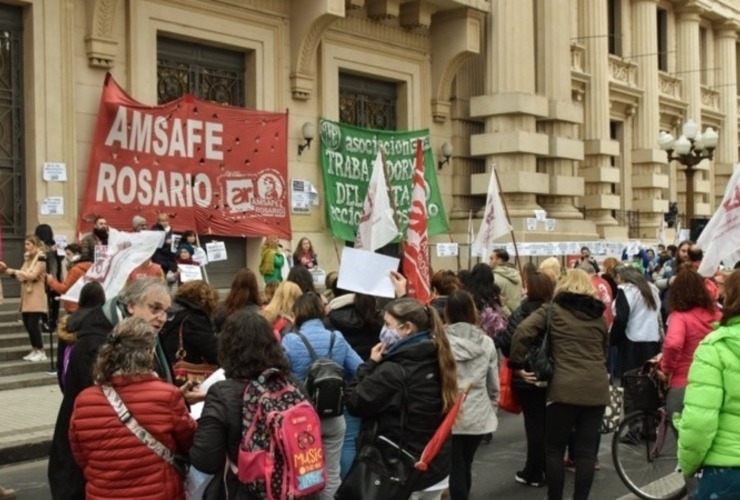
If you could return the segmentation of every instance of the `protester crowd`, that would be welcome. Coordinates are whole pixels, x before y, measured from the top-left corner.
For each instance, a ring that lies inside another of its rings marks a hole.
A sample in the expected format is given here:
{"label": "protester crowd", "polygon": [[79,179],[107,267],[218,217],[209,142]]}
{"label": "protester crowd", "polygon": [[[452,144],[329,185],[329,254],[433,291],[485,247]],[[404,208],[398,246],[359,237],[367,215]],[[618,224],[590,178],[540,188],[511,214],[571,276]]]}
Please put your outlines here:
{"label": "protester crowd", "polygon": [[[597,261],[585,246],[572,269],[564,269],[558,257],[516,267],[505,249],[494,250],[489,261],[461,271],[437,270],[431,277],[432,297],[425,303],[409,297],[405,277],[391,272],[396,299],[385,299],[338,288],[336,272],[327,274],[325,294],[317,293],[312,272],[319,264],[309,238],[301,238],[293,254],[286,253],[275,236],[265,238],[258,271],[238,270],[224,301],[207,281],[181,281],[177,264],[206,264],[194,232],[186,232],[175,249],[167,215],[161,213],[152,229],[165,232],[164,244],[132,272],[123,291],[109,298],[98,283],[86,283],[77,302],[58,300],[86,273],[109,240],[106,219],[96,218],[92,233],[66,247],[64,260],[58,258],[49,226],[26,238],[24,261],[17,269],[0,262],[0,270],[21,283],[20,311],[33,349],[24,359],[31,362],[46,360],[41,330],[56,327],[59,338],[58,378],[63,395],[50,452],[48,475],[53,498],[184,498],[185,464],[208,476],[203,498],[265,498],[277,492],[301,492],[291,482],[290,447],[280,447],[268,414],[296,411],[305,400],[320,425],[315,435],[305,430],[303,446],[320,446],[319,472],[298,482],[320,498],[351,498],[362,486],[363,464],[370,450],[396,462],[404,491],[388,498],[468,499],[472,483],[472,462],[481,443],[489,443],[498,425],[499,402],[507,411],[514,400],[523,413],[526,458],[512,480],[529,487],[547,486],[549,500],[563,498],[566,470],[575,472],[573,499],[587,499],[598,463],[599,432],[612,385],[650,359],[658,359],[659,375],[668,385],[667,409],[675,418],[679,439],[679,462],[687,478],[703,467],[702,480],[686,482],[695,498],[710,498],[707,493],[739,479],[740,451],[740,407],[722,394],[738,392],[740,359],[735,323],[740,313],[740,272],[720,271],[710,279],[697,274],[702,251],[690,241]],[[552,373],[544,377],[536,367],[531,353],[546,334],[550,338]],[[413,468],[452,412],[456,417],[423,472]],[[280,459],[269,467],[259,458],[247,468],[244,456],[277,449]],[[222,378],[205,392],[199,384],[220,369]],[[147,221],[137,215],[132,222],[133,231],[146,229]],[[468,394],[458,415],[455,402],[462,390]],[[189,413],[197,404],[203,407],[197,419]],[[57,323],[60,302],[66,315]]]}

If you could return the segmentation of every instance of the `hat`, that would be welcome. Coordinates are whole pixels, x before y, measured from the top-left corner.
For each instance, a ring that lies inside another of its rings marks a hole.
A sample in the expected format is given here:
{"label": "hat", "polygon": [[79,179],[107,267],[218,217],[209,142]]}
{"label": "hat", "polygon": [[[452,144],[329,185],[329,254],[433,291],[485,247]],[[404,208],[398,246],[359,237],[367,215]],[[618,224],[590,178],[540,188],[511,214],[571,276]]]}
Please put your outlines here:
{"label": "hat", "polygon": [[132,220],[132,224],[134,229],[137,229],[139,226],[144,225],[146,226],[147,222],[145,218],[139,215],[135,215]]}
{"label": "hat", "polygon": [[192,257],[194,253],[194,249],[192,245],[188,243],[183,243],[179,245],[178,252],[179,253],[184,250],[188,252],[191,257]]}

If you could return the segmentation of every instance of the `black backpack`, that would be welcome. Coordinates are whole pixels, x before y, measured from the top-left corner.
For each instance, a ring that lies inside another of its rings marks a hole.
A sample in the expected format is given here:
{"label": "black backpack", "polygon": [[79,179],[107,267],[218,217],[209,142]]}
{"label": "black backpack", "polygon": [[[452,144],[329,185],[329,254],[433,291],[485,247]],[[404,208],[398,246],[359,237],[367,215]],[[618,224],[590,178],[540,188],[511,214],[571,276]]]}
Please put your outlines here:
{"label": "black backpack", "polygon": [[326,357],[318,357],[308,340],[302,333],[296,332],[306,347],[312,360],[308,367],[305,383],[306,390],[320,418],[342,416],[344,408],[345,380],[345,369],[332,359],[332,352],[335,339],[335,332],[331,333],[328,353]]}

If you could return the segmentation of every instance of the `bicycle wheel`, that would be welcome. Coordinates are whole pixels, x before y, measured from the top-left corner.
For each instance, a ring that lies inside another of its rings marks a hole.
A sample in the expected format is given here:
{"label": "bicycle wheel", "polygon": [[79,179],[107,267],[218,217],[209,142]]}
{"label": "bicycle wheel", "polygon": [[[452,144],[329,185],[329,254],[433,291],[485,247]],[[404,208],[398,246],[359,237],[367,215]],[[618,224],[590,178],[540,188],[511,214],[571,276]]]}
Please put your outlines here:
{"label": "bicycle wheel", "polygon": [[637,496],[646,500],[672,500],[682,498],[686,492],[683,476],[677,469],[677,443],[676,436],[667,418],[661,410],[631,413],[620,424],[613,437],[612,446],[612,457],[618,475],[624,484]]}

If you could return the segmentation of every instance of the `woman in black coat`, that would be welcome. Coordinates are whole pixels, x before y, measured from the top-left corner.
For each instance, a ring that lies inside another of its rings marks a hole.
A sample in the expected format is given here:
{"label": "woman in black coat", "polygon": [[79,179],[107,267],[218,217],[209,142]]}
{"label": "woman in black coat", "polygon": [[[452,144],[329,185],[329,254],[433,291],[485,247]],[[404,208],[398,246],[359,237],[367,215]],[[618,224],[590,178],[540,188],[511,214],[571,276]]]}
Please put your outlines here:
{"label": "woman in black coat", "polygon": [[217,350],[217,339],[212,321],[218,302],[218,292],[210,285],[204,281],[198,280],[184,283],[178,287],[172,308],[173,318],[164,325],[160,334],[160,341],[169,361],[173,364],[178,361],[178,351],[180,347],[180,331],[182,334],[183,361],[197,364],[204,363],[216,365],[218,361]]}
{"label": "woman in black coat", "polygon": [[230,468],[224,475],[225,457],[233,464],[238,464],[238,452],[242,437],[243,394],[248,383],[258,377],[268,368],[276,368],[289,378],[291,371],[281,346],[266,319],[259,315],[252,314],[247,311],[239,311],[228,317],[219,338],[218,357],[225,374],[226,380],[215,383],[208,391],[190,453],[190,462],[196,469],[215,476],[206,488],[204,499],[232,499],[241,500],[253,498]]}

